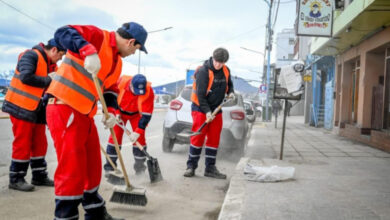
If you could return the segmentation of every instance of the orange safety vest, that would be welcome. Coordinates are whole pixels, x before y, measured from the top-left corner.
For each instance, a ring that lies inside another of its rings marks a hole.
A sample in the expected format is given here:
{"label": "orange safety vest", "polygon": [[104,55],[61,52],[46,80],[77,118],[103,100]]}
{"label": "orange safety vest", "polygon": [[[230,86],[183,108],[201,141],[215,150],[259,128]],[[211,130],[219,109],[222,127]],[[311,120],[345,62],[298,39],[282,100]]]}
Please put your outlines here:
{"label": "orange safety vest", "polygon": [[[37,87],[32,86],[24,84],[20,79],[20,73],[16,67],[15,73],[11,81],[10,86],[5,97],[5,100],[18,106],[24,109],[31,111],[35,111],[38,107],[39,103],[44,92],[45,88]],[[37,76],[46,77],[48,76],[48,66],[42,54],[36,49],[32,49],[38,56],[38,60],[35,73]],[[26,51],[19,55],[19,59],[21,58]]]}
{"label": "orange safety vest", "polygon": [[[194,74],[194,79],[192,88],[191,101],[195,103],[195,104],[199,106],[200,105],[199,102],[197,93],[196,88],[196,77],[195,75],[197,71]],[[214,74],[212,70],[210,68],[209,70],[209,81],[206,93],[206,95],[208,94],[212,86],[214,79]],[[224,66],[223,64],[223,72],[225,76],[226,80],[226,85],[225,94],[228,90],[228,85],[229,71],[225,64]],[[199,67],[196,69],[199,70]]]}
{"label": "orange safety vest", "polygon": [[[84,67],[84,60],[67,53],[64,59],[52,81],[48,89],[47,93],[49,93],[81,113],[92,117],[96,114],[97,110],[96,102],[98,98],[97,92],[91,75]],[[103,31],[104,36],[102,45],[98,53],[101,63],[101,68],[97,75],[101,86],[103,82],[103,90],[110,87],[115,84],[120,75],[122,67],[122,61],[118,54],[114,54],[110,42],[110,33],[107,31]],[[115,55],[118,56],[116,65],[113,69],[112,67]]]}
{"label": "orange safety vest", "polygon": [[[133,77],[134,76],[123,76],[119,79],[118,88],[120,91],[118,97],[118,104],[120,108],[120,109],[124,110],[126,103],[122,102],[122,100],[127,88],[129,88],[129,84],[130,84]],[[141,115],[142,111],[142,104],[143,104],[145,100],[147,100],[150,95],[152,87],[150,82],[147,82],[145,94],[141,95],[138,95],[138,111]]]}

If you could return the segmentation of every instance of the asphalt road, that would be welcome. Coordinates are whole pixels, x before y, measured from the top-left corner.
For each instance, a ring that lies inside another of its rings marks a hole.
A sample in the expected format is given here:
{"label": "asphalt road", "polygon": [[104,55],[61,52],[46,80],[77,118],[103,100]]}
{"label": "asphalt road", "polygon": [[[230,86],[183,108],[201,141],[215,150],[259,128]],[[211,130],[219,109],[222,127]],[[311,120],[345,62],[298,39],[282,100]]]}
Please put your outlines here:
{"label": "asphalt road", "polygon": [[[188,145],[175,145],[173,152],[169,153],[162,152],[162,127],[165,114],[165,110],[157,109],[153,115],[152,119],[146,131],[147,137],[148,150],[151,155],[158,158],[164,179],[162,182],[151,184],[147,175],[141,176],[136,176],[132,168],[133,162],[131,147],[128,145],[125,136],[122,151],[128,173],[132,184],[140,187],[145,187],[147,191],[148,203],[145,207],[137,207],[107,202],[107,209],[113,215],[130,219],[216,219],[223,201],[229,183],[229,179],[233,173],[236,164],[240,157],[221,145],[217,160],[217,167],[229,176],[227,180],[217,180],[203,176],[204,164],[204,156],[202,155],[195,177],[191,178],[182,177],[186,167],[186,162],[188,155]],[[38,187],[35,192],[26,193],[8,190],[8,172],[11,155],[11,147],[13,136],[9,119],[0,119],[0,217],[6,219],[49,219],[53,217],[54,209],[54,194],[52,188]],[[57,162],[54,147],[48,130],[47,135],[49,143],[47,158],[49,166],[49,175],[53,176]],[[97,115],[95,119],[99,132],[101,143],[104,147],[107,142],[109,131],[104,129],[101,122],[101,116]],[[106,202],[112,194],[113,188],[103,177],[99,190]],[[31,175],[29,170],[26,180],[30,181]]]}

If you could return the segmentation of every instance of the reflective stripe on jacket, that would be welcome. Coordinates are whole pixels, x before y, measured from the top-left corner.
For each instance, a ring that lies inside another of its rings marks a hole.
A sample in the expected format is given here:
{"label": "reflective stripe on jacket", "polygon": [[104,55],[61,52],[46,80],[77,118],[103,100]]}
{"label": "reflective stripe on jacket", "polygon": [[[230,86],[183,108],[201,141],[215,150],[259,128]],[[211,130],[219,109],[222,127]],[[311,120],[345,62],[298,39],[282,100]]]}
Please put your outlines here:
{"label": "reflective stripe on jacket", "polygon": [[[32,111],[38,110],[37,109],[42,97],[45,89],[46,88],[36,87],[24,84],[20,79],[20,72],[16,67],[15,73],[11,81],[10,86],[5,97],[5,100],[15,105],[27,110]],[[37,76],[46,77],[48,76],[48,66],[43,56],[37,49],[33,49],[38,56],[38,61],[36,67],[35,73]],[[19,55],[19,59],[22,57],[25,52]]]}
{"label": "reflective stripe on jacket", "polygon": [[[199,106],[199,102],[197,93],[196,88],[196,71],[194,74],[195,79],[194,79],[192,88],[191,101],[194,103]],[[214,74],[212,70],[210,68],[209,71],[209,80],[206,95],[208,94],[212,86],[214,79]],[[228,87],[229,71],[226,65],[223,65],[223,72],[225,76],[226,80],[226,87],[225,92],[227,92],[228,91]],[[197,68],[197,69],[198,70],[200,67]]]}
{"label": "reflective stripe on jacket", "polygon": [[[52,82],[47,92],[51,94],[78,111],[83,114],[87,114],[92,118],[96,113],[97,109],[96,102],[98,98],[92,76],[84,67],[84,60],[67,53]],[[103,90],[108,88],[115,84],[120,75],[122,67],[122,61],[118,54],[113,54],[110,44],[110,33],[103,30],[104,38],[98,54],[101,64],[101,68],[97,75]],[[115,59],[119,60],[113,68],[113,63]]]}

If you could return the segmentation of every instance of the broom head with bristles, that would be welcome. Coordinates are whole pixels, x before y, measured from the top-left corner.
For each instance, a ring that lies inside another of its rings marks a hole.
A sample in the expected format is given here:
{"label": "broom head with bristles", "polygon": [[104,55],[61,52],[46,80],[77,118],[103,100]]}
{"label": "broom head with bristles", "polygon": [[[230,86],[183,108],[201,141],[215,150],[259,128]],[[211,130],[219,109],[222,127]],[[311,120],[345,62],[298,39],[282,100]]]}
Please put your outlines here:
{"label": "broom head with bristles", "polygon": [[141,206],[145,206],[147,203],[146,190],[143,188],[128,187],[126,186],[122,187],[116,186],[112,195],[110,199],[111,202],[123,204],[134,205]]}
{"label": "broom head with bristles", "polygon": [[117,172],[113,171],[109,171],[105,173],[105,177],[107,178],[107,182],[108,182],[114,185],[125,185],[125,180],[123,175],[118,169]]}

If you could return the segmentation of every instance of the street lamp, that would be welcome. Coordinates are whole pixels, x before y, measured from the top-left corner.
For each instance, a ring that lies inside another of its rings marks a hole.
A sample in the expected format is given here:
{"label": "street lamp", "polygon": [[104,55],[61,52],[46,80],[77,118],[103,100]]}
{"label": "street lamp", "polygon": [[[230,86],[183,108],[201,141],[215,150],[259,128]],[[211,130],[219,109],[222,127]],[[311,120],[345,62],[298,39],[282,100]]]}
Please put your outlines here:
{"label": "street lamp", "polygon": [[[147,32],[149,33],[147,34],[154,33],[167,30],[174,28],[172,27],[167,27],[165,28],[151,31]],[[140,74],[140,64],[141,56],[141,52],[139,49],[139,53],[138,66],[138,74]]]}

